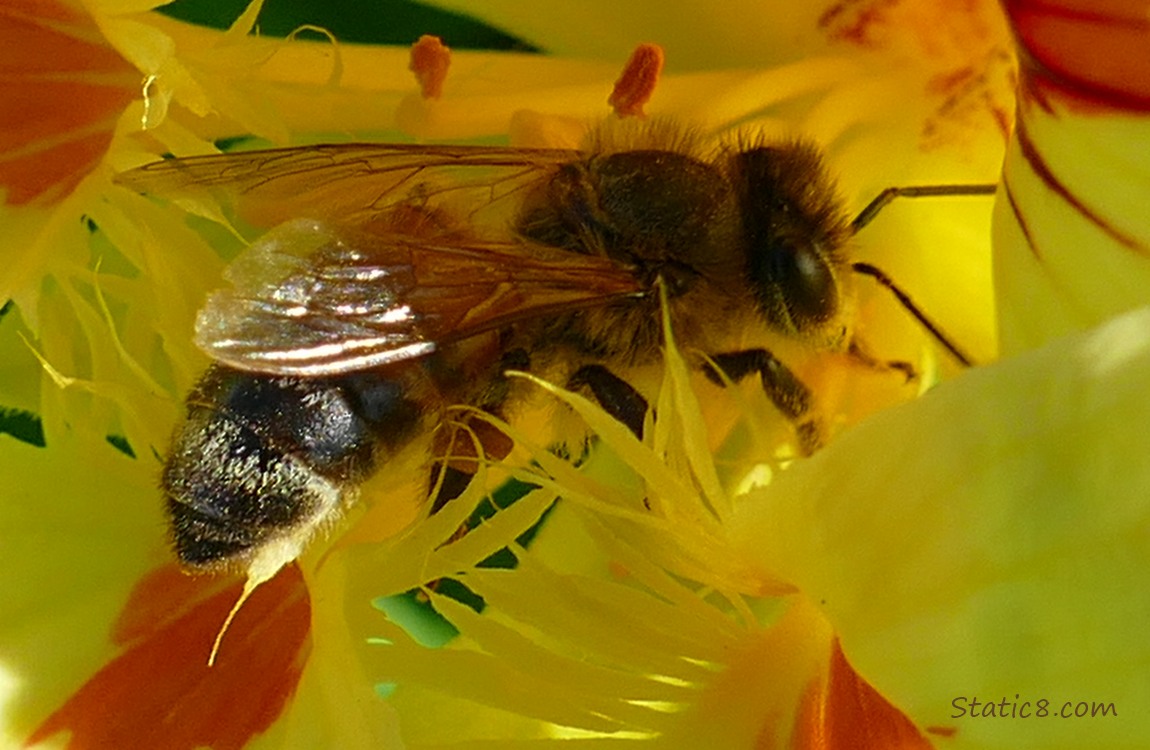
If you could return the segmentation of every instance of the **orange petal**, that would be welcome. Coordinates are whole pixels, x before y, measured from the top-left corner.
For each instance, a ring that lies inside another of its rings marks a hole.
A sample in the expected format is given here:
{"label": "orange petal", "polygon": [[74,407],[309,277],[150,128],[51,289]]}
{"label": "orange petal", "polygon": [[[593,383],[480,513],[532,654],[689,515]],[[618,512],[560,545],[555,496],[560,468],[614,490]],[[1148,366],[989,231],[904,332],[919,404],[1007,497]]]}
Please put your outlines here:
{"label": "orange petal", "polygon": [[218,750],[244,747],[251,738],[267,730],[284,709],[295,690],[307,659],[311,609],[304,580],[297,567],[289,567],[255,592],[232,622],[215,667],[207,667],[207,654],[221,623],[239,594],[241,584],[212,577],[190,577],[171,564],[152,573],[136,586],[112,634],[113,642],[127,646],[124,652],[98,672],[38,727],[28,740],[30,746],[63,731],[69,731],[68,750],[152,750],[159,747],[178,750],[209,746]]}
{"label": "orange petal", "polygon": [[111,141],[118,116],[139,91],[140,74],[106,43],[93,19],[78,6],[62,0],[15,0],[0,7],[0,98],[5,104],[0,110],[0,140],[5,146],[0,158],[0,188],[7,190],[7,202],[19,205],[38,199],[57,200],[70,192],[101,159]]}
{"label": "orange petal", "polygon": [[[908,718],[884,698],[851,667],[836,640],[833,645],[826,684],[811,684],[804,696],[800,708],[792,743],[793,750],[930,750],[931,744]],[[950,729],[939,728],[931,733],[950,736]]]}
{"label": "orange petal", "polygon": [[1083,110],[1111,110],[1144,111],[1150,108],[1150,28],[1144,0],[1006,0],[1004,4],[1015,31],[1020,49],[1021,94],[1042,101],[1052,96]]}

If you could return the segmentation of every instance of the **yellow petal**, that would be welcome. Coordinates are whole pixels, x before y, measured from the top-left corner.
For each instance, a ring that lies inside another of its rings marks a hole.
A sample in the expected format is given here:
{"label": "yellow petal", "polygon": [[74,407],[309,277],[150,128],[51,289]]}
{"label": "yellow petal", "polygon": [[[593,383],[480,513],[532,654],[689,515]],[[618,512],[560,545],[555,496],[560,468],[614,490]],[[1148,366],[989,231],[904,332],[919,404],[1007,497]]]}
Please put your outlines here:
{"label": "yellow petal", "polygon": [[23,738],[98,666],[115,652],[106,636],[134,581],[157,560],[164,550],[163,522],[152,492],[153,476],[142,461],[127,457],[100,437],[82,434],[54,442],[52,450],[19,443],[7,435],[0,435],[0,473],[4,477],[6,501],[0,505],[0,520],[6,533],[0,549],[0,583],[5,593],[0,620],[0,669],[20,686],[0,714],[4,725],[0,732]]}
{"label": "yellow petal", "polygon": [[[848,432],[819,455],[792,468],[744,508],[739,537],[743,550],[768,570],[796,584],[827,613],[851,662],[868,681],[922,726],[953,727],[962,746],[1024,748],[1133,747],[1150,733],[1147,715],[1136,708],[1150,699],[1150,646],[1141,634],[1150,612],[1143,575],[1150,564],[1147,530],[1150,526],[1150,443],[1145,426],[1150,418],[1150,309],[1123,316],[1088,333],[1057,340],[1043,349],[989,366],[940,386],[922,399],[882,413]],[[1048,701],[1051,713],[1083,703],[1113,704],[1118,716],[1060,721],[992,721],[959,713],[958,703],[975,697],[984,702]]]}

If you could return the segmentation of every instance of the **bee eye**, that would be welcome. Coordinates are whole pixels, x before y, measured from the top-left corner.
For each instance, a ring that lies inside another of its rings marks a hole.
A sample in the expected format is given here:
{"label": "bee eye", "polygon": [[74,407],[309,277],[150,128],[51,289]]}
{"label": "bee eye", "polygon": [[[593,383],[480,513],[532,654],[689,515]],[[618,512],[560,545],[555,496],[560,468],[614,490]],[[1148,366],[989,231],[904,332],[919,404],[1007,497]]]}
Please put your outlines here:
{"label": "bee eye", "polygon": [[816,248],[794,244],[787,240],[776,238],[766,246],[753,248],[750,261],[750,277],[768,316],[775,321],[779,321],[777,306],[784,308],[786,316],[798,330],[825,322],[837,312],[839,301],[834,274]]}
{"label": "bee eye", "polygon": [[748,250],[748,276],[761,309],[771,323],[799,333],[824,324],[840,311],[840,295],[835,264],[845,232],[837,218],[835,205],[819,197],[831,192],[816,149],[800,146],[790,149],[758,147],[735,154],[732,165],[732,182],[740,188],[740,206]]}

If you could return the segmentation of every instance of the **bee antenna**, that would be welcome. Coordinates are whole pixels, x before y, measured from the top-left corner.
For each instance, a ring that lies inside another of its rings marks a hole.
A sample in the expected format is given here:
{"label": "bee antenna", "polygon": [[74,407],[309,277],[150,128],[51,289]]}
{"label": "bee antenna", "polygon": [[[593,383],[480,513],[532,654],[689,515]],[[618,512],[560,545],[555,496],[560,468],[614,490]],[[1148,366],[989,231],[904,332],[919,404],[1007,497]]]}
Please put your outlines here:
{"label": "bee antenna", "polygon": [[851,233],[855,234],[872,221],[882,209],[898,198],[938,197],[953,196],[976,196],[993,195],[997,190],[997,184],[954,184],[952,185],[936,185],[892,187],[883,190],[861,211],[851,223]]}
{"label": "bee antenna", "polygon": [[[892,187],[884,189],[857,215],[850,225],[852,235],[857,233],[874,219],[882,209],[898,198],[995,195],[998,184],[984,183],[969,184],[935,185]],[[973,359],[943,333],[940,327],[932,321],[888,275],[880,269],[867,263],[855,262],[851,265],[855,272],[873,278],[894,295],[899,302],[925,329],[943,347],[962,365],[968,367],[974,363]]]}
{"label": "bee antenna", "polygon": [[873,265],[861,262],[854,262],[851,267],[856,273],[874,278],[879,284],[886,288],[911,315],[915,318],[936,341],[941,345],[961,364],[965,367],[969,367],[974,364],[974,360],[944,334],[939,326],[932,321],[911,299],[908,294],[897,285],[885,272]]}

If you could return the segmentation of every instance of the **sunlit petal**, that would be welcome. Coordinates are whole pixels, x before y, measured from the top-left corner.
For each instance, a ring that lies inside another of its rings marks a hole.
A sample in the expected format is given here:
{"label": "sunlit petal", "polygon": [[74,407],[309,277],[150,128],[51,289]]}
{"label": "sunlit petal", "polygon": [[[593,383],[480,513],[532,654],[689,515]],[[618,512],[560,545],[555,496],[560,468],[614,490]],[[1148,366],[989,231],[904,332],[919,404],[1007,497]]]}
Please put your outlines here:
{"label": "sunlit petal", "polygon": [[[820,454],[778,477],[741,519],[741,545],[768,570],[794,582],[827,613],[853,666],[922,727],[954,728],[956,747],[1134,747],[1150,732],[1144,712],[1128,709],[1150,699],[1145,675],[1150,655],[1140,629],[1150,613],[1143,576],[1148,564],[1150,449],[1144,428],[1150,412],[1143,394],[1150,379],[1150,312],[1143,310],[942,385],[926,397],[876,416],[850,431]],[[1050,713],[1081,702],[1113,703],[1117,716],[1063,721],[992,720],[959,712],[975,696],[985,703],[1048,700]]]}

